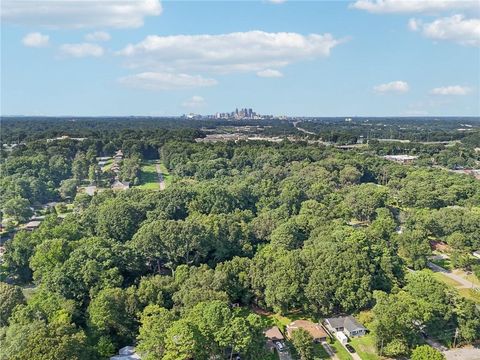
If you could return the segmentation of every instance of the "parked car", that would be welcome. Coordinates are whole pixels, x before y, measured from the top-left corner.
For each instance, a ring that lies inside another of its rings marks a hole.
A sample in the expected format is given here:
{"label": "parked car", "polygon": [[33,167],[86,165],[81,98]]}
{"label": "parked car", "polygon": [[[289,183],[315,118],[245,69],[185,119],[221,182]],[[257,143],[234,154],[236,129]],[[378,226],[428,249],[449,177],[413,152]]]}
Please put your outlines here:
{"label": "parked car", "polygon": [[355,353],[355,349],[349,344],[346,344],[345,346],[347,350],[351,353]]}
{"label": "parked car", "polygon": [[285,343],[284,343],[281,341],[276,341],[275,344],[276,349],[280,352],[282,352],[286,351],[287,347],[286,347]]}

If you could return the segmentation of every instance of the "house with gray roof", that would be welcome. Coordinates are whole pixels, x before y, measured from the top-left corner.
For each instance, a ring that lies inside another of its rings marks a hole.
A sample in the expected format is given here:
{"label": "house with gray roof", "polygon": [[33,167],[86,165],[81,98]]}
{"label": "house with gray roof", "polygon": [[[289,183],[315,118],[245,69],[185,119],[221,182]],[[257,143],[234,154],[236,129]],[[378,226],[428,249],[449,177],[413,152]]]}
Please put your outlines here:
{"label": "house with gray roof", "polygon": [[334,317],[325,319],[325,324],[328,329],[333,332],[344,332],[347,336],[352,337],[356,337],[366,335],[367,329],[362,325],[352,316],[343,316],[341,317]]}

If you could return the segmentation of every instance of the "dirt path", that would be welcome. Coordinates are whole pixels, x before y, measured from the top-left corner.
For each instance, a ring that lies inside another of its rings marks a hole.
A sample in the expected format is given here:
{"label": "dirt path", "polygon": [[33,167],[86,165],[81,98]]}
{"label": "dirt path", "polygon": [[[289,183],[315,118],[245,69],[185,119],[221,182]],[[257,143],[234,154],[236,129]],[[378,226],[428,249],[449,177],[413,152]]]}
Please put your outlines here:
{"label": "dirt path", "polygon": [[163,175],[161,171],[159,163],[155,165],[158,177],[158,179],[160,190],[164,190],[165,188],[165,184]]}

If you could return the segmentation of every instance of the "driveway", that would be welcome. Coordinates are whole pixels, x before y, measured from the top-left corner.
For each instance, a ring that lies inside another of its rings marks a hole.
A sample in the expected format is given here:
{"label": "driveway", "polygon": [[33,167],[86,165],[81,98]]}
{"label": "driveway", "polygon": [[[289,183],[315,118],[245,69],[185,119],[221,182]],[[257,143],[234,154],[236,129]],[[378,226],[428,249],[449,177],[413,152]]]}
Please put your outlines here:
{"label": "driveway", "polygon": [[428,262],[427,265],[430,269],[436,272],[440,272],[444,274],[444,275],[457,282],[461,285],[459,288],[465,288],[480,289],[480,286],[473,284],[469,281],[460,276],[453,273],[431,262]]}
{"label": "driveway", "polygon": [[280,360],[293,360],[293,359],[290,354],[288,350],[287,351],[279,352],[277,352],[278,356]]}

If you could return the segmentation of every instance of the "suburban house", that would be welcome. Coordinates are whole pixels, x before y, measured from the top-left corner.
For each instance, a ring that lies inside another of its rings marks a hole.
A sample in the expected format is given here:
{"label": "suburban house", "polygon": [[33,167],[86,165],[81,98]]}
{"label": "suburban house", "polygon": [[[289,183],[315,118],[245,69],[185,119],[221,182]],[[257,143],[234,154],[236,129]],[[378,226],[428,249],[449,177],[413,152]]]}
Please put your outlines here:
{"label": "suburban house", "polygon": [[128,182],[122,182],[118,180],[117,180],[112,184],[111,188],[114,190],[125,190],[129,189],[130,185],[130,183]]}
{"label": "suburban house", "polygon": [[284,336],[283,335],[277,326],[273,326],[265,331],[265,337],[270,340],[273,341],[282,341],[284,340]]}
{"label": "suburban house", "polygon": [[30,221],[22,227],[28,231],[32,231],[36,229],[41,225],[41,221],[35,220],[31,220],[33,221]]}
{"label": "suburban house", "polygon": [[274,326],[270,328],[266,330],[265,330],[264,334],[266,339],[266,346],[270,351],[274,351],[276,347],[276,343],[284,341],[284,337],[280,330],[277,326]]}
{"label": "suburban house", "polygon": [[352,316],[346,316],[342,317],[337,317],[329,318],[325,319],[325,324],[328,329],[333,332],[341,332],[345,333],[348,337],[355,337],[362,336],[366,334],[367,329],[363,326]]}
{"label": "suburban house", "polygon": [[324,328],[320,324],[316,324],[308,320],[297,320],[287,325],[286,329],[288,338],[291,338],[294,331],[298,329],[303,329],[307,331],[313,338],[315,342],[319,342],[326,341],[328,335]]}

